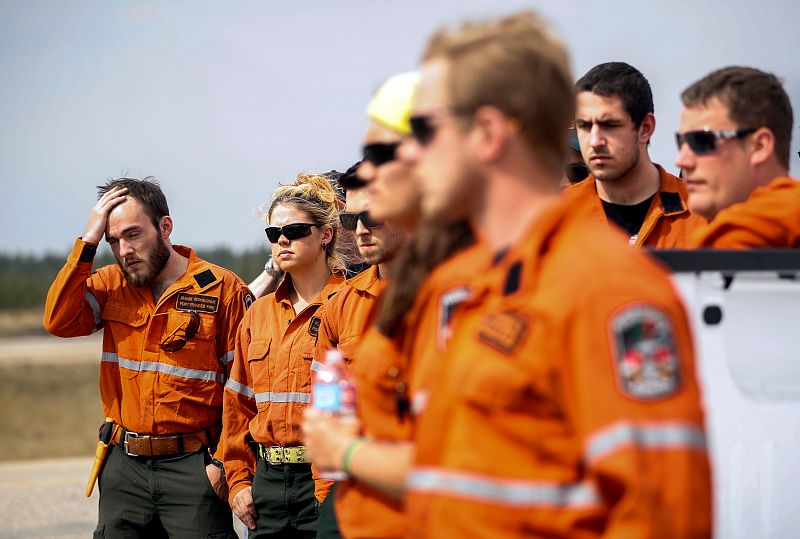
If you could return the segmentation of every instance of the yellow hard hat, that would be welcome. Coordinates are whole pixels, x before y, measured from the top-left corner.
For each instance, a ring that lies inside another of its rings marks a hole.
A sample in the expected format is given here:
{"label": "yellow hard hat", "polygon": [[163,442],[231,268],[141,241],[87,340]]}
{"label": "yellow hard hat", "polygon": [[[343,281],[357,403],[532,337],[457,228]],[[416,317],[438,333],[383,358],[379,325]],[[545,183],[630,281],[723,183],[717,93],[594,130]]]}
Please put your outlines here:
{"label": "yellow hard hat", "polygon": [[367,115],[374,121],[402,135],[407,135],[411,133],[409,121],[413,102],[420,78],[418,72],[408,72],[391,77],[383,83],[374,95],[367,108]]}

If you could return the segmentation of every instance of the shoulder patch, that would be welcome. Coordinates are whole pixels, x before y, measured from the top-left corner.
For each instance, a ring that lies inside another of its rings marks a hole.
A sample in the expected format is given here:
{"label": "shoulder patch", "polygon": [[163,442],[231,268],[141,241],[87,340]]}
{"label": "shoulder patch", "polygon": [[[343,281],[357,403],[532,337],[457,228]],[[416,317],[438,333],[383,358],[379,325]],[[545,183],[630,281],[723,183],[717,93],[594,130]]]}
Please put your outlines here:
{"label": "shoulder patch", "polygon": [[662,205],[666,214],[677,213],[684,211],[685,208],[683,202],[680,197],[679,193],[673,192],[659,192]]}
{"label": "shoulder patch", "polygon": [[445,291],[439,298],[439,302],[437,332],[437,343],[440,349],[444,351],[453,331],[453,320],[454,314],[459,305],[465,301],[469,296],[469,290],[467,286],[462,286]]}
{"label": "shoulder patch", "polygon": [[677,392],[681,383],[680,363],[676,349],[673,325],[668,316],[661,310],[650,306],[634,306],[626,309],[616,315],[611,323],[613,355],[619,387],[626,396],[642,400],[651,400],[667,397]]}
{"label": "shoulder patch", "polygon": [[506,354],[511,354],[522,341],[528,330],[529,326],[527,318],[520,313],[512,310],[496,313],[492,313],[483,318],[478,330],[478,339],[482,342]]}
{"label": "shoulder patch", "polygon": [[518,290],[520,286],[520,282],[522,266],[522,262],[518,261],[511,266],[507,274],[503,290],[503,295],[507,296],[512,294]]}
{"label": "shoulder patch", "polygon": [[189,312],[194,311],[208,313],[214,313],[218,311],[219,298],[215,296],[196,294],[188,294],[183,292],[178,294],[176,301],[176,306],[177,310]]}
{"label": "shoulder patch", "polygon": [[321,318],[316,316],[315,316],[310,319],[308,329],[309,334],[316,338],[318,335],[319,329],[321,322]]}
{"label": "shoulder patch", "polygon": [[244,295],[243,300],[245,307],[247,311],[253,303],[254,302],[254,298],[252,294],[248,292]]}
{"label": "shoulder patch", "polygon": [[206,286],[216,280],[216,277],[213,272],[209,269],[208,269],[194,275],[194,277],[199,286],[202,288]]}

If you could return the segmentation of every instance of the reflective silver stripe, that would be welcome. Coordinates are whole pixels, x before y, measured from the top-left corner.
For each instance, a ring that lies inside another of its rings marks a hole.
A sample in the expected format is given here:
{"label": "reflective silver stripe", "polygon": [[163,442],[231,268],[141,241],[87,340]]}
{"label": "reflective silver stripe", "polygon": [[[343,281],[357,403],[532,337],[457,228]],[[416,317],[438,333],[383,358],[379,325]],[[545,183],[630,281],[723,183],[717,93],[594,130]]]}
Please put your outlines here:
{"label": "reflective silver stripe", "polygon": [[505,479],[455,472],[434,468],[414,468],[409,475],[408,484],[410,491],[465,498],[479,501],[530,508],[543,507],[566,509],[574,509],[589,508],[600,504],[600,499],[594,487],[589,482],[573,483]]}
{"label": "reflective silver stripe", "polygon": [[219,358],[220,363],[224,365],[234,360],[234,356],[235,354],[233,350],[226,352],[224,355]]}
{"label": "reflective silver stripe", "polygon": [[315,372],[317,372],[321,370],[324,365],[324,364],[315,360],[312,360],[311,366],[311,370]]}
{"label": "reflective silver stripe", "polygon": [[586,462],[591,462],[623,448],[633,446],[638,448],[657,449],[665,449],[680,448],[703,451],[707,448],[706,436],[702,428],[690,423],[672,422],[637,424],[629,422],[620,422],[595,434],[589,439],[585,456]]}
{"label": "reflective silver stripe", "polygon": [[181,377],[191,379],[210,381],[221,383],[225,383],[225,375],[217,372],[183,368],[156,362],[141,362],[118,357],[117,353],[103,352],[101,361],[105,362],[118,363],[120,367],[134,371],[144,371],[157,372]]}
{"label": "reflective silver stripe", "polygon": [[95,325],[98,328],[102,326],[101,309],[98,301],[95,297],[91,292],[87,290],[85,294],[85,299],[92,309]]}
{"label": "reflective silver stripe", "polygon": [[226,388],[231,390],[242,395],[251,399],[255,397],[255,394],[252,388],[250,387],[235,381],[236,380],[229,379],[225,385]]}
{"label": "reflective silver stripe", "polygon": [[285,403],[309,403],[311,398],[310,393],[294,392],[265,392],[255,394],[256,403],[266,402]]}

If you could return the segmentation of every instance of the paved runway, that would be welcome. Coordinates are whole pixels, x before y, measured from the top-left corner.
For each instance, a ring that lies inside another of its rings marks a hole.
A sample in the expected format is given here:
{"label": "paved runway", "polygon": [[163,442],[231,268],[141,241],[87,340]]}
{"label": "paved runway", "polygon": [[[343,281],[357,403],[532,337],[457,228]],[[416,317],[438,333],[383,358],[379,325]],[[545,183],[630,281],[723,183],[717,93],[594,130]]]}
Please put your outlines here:
{"label": "paved runway", "polygon": [[93,458],[69,458],[65,459],[0,463],[0,539],[43,539],[47,538],[72,539],[91,537],[97,518],[97,491],[89,498],[85,498],[84,491]]}

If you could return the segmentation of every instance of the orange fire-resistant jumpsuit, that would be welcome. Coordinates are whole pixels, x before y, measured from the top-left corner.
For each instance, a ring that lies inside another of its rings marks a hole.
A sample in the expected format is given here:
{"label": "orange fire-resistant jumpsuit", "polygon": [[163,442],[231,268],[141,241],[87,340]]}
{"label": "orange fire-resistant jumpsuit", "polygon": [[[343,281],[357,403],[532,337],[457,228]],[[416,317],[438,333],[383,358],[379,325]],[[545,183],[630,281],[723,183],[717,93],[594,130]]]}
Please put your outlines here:
{"label": "orange fire-resistant jumpsuit", "polygon": [[[488,253],[484,248],[473,246],[458,251],[434,270],[423,285],[414,305],[407,315],[397,338],[387,338],[374,325],[367,330],[350,366],[356,380],[358,412],[366,438],[384,441],[411,441],[416,420],[415,416],[422,411],[428,387],[433,381],[426,378],[431,370],[427,363],[436,361],[448,338],[457,306],[467,297],[466,282],[488,265]],[[335,508],[341,534],[348,539],[403,537],[405,529],[401,502],[359,481],[348,480],[339,484],[336,491]]]}
{"label": "orange fire-resistant jumpsuit", "polygon": [[[149,288],[129,286],[119,266],[106,266],[92,273],[92,262],[95,246],[79,239],[48,292],[43,324],[50,333],[62,337],[88,335],[103,327],[104,333],[100,380],[100,389],[103,413],[132,433],[158,435],[199,432],[221,424],[223,388],[233,359],[236,327],[253,299],[245,284],[232,272],[199,259],[191,249],[176,245],[172,248],[189,259],[186,273],[168,288],[154,305]],[[192,313],[188,311],[198,312],[200,319],[199,331],[179,351],[167,352],[159,347],[163,340],[188,325]],[[216,452],[217,458],[222,459],[222,446]]]}
{"label": "orange fire-resistant jumpsuit", "polygon": [[780,177],[771,181],[768,185],[755,189],[746,201],[731,206],[720,211],[708,225],[696,231],[692,237],[692,246],[698,248],[736,249],[759,248],[785,248],[800,247],[800,181],[789,177]]}
{"label": "orange fire-resistant jumpsuit", "polygon": [[[320,322],[317,311],[344,286],[344,278],[333,274],[325,287],[309,305],[299,313],[295,313],[289,294],[291,279],[287,275],[274,293],[258,299],[242,320],[237,334],[233,367],[225,389],[224,403],[223,439],[225,444],[224,461],[231,502],[241,489],[252,485],[256,467],[256,456],[248,443],[252,441],[264,446],[297,447],[303,445],[300,428],[303,412],[311,399],[311,376],[315,342]],[[322,502],[330,487],[331,481],[316,480],[315,485],[315,497]]]}
{"label": "orange fire-resistant jumpsuit", "polygon": [[372,311],[380,295],[385,287],[385,282],[379,278],[378,266],[374,265],[348,280],[345,287],[334,296],[318,313],[321,320],[315,350],[315,357],[317,361],[324,362],[326,350],[338,348],[348,362],[351,360],[368,325]]}
{"label": "orange fire-resistant jumpsuit", "polygon": [[[686,248],[692,232],[706,223],[703,219],[689,213],[686,203],[687,191],[682,180],[665,171],[661,166],[656,165],[659,171],[660,185],[637,235],[630,239],[633,246],[663,249],[677,249]],[[610,223],[603,209],[602,202],[597,193],[596,180],[592,174],[583,181],[569,186],[566,190],[567,195],[590,200],[588,206],[590,214],[597,223]]]}
{"label": "orange fire-resistant jumpsuit", "polygon": [[428,405],[417,429],[415,462],[408,483],[407,511],[410,537],[535,537],[560,538],[633,537],[666,538],[710,537],[711,493],[709,464],[691,340],[684,310],[666,275],[637,250],[631,250],[616,232],[600,226],[567,196],[540,213],[522,241],[473,285],[473,295],[463,306]]}

